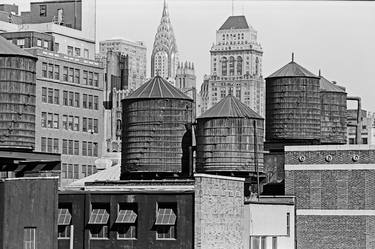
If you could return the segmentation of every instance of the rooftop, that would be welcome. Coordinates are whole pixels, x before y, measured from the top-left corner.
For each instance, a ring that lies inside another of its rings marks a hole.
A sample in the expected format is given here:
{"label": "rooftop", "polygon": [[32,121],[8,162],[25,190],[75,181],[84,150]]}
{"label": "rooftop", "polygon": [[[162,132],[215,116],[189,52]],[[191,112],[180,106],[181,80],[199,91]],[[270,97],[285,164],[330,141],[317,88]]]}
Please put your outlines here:
{"label": "rooftop", "polygon": [[291,77],[303,77],[316,78],[320,78],[309,71],[292,60],[292,61],[275,72],[266,78],[272,78]]}
{"label": "rooftop", "polygon": [[230,16],[224,23],[220,28],[219,30],[237,29],[249,29],[248,23],[247,22],[245,16]]}
{"label": "rooftop", "polygon": [[337,85],[329,81],[325,78],[322,76],[320,76],[320,91],[333,92],[340,92],[345,93],[345,88]]}
{"label": "rooftop", "polygon": [[1,36],[0,37],[0,56],[20,56],[32,58],[36,59],[36,57],[22,49],[12,43]]}
{"label": "rooftop", "polygon": [[161,77],[162,76],[157,75],[142,85],[131,94],[123,99],[125,100],[144,99],[184,99],[192,101],[192,99],[183,93],[166,80]]}
{"label": "rooftop", "polygon": [[249,107],[243,103],[235,97],[233,95],[229,94],[219,102],[215,105],[209,109],[200,116],[199,115],[198,119],[209,118],[247,118],[264,119]]}

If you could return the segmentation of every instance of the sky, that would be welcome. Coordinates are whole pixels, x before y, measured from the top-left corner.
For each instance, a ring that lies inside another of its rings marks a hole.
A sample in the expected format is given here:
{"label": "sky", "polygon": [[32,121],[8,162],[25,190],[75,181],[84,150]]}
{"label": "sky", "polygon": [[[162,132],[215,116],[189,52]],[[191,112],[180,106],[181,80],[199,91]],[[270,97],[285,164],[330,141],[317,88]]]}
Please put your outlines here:
{"label": "sky", "polygon": [[[369,111],[375,112],[375,46],[375,2],[327,1],[263,1],[233,0],[234,15],[245,15],[248,24],[258,31],[258,40],[261,44],[263,49],[263,73],[264,78],[291,61],[291,53],[295,53],[295,61],[316,75],[320,69],[324,77],[346,87],[349,96],[361,96],[363,107]],[[167,0],[171,20],[174,30],[181,62],[186,60],[194,62],[197,78],[197,87],[200,88],[204,74],[210,74],[210,55],[209,51],[215,39],[216,31],[232,13],[232,0]],[[148,77],[150,73],[150,56],[155,34],[161,18],[163,4],[163,0],[97,0],[97,41],[121,37],[128,40],[137,41],[144,41],[147,48],[147,65]],[[28,10],[30,0],[2,0],[1,2],[19,4],[22,11]]]}

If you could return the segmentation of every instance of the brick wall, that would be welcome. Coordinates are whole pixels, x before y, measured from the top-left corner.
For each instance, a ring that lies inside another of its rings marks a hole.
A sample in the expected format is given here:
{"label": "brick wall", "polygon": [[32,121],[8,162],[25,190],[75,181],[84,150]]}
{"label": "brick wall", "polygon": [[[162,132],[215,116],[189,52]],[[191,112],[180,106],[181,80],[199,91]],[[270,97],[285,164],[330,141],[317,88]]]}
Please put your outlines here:
{"label": "brick wall", "polygon": [[199,249],[229,249],[237,249],[243,248],[244,214],[244,198],[243,194],[244,188],[244,181],[240,178],[226,177],[201,174],[197,174],[195,178],[195,229],[194,248]]}
{"label": "brick wall", "polygon": [[297,212],[296,225],[297,249],[338,248],[375,248],[375,147],[359,145],[347,146],[335,146],[291,146],[285,148],[285,195],[296,195],[296,206]]}

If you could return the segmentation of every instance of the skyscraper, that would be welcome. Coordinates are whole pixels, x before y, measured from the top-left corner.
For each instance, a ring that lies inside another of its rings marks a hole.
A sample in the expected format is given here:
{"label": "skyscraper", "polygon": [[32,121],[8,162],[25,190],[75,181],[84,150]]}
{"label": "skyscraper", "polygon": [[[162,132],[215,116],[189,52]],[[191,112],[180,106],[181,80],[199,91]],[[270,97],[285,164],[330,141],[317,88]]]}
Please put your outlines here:
{"label": "skyscraper", "polygon": [[158,75],[162,76],[162,77],[171,81],[174,81],[176,74],[176,70],[178,62],[178,53],[176,41],[170,19],[166,2],[164,0],[164,4],[161,21],[158,27],[154,42],[153,49],[151,57],[151,77]]}
{"label": "skyscraper", "polygon": [[208,79],[204,81],[201,88],[202,106],[202,112],[211,107],[227,95],[231,94],[235,96],[259,114],[264,117],[264,92],[265,86],[262,74],[262,56],[263,52],[261,46],[257,41],[257,33],[247,22],[245,16],[230,16],[216,33],[216,44],[213,45],[210,51],[211,55],[211,73]]}

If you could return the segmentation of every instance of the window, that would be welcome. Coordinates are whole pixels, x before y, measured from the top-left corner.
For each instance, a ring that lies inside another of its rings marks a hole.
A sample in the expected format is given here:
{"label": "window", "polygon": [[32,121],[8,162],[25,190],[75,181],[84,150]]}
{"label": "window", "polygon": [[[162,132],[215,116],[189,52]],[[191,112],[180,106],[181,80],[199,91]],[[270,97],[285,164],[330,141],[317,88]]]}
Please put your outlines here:
{"label": "window", "polygon": [[43,61],[42,66],[42,77],[48,78],[47,77],[47,63],[44,63]]}
{"label": "window", "polygon": [[80,96],[79,95],[81,94],[77,93],[74,93],[74,106],[76,107],[80,107]]}
{"label": "window", "polygon": [[287,216],[287,234],[289,237],[290,233],[290,214],[288,211]]}
{"label": "window", "polygon": [[53,72],[54,65],[52,64],[48,64],[48,78],[53,79],[53,75],[54,77]]}
{"label": "window", "polygon": [[24,47],[25,43],[25,39],[17,39],[17,46],[18,46],[22,48]]}
{"label": "window", "polygon": [[117,217],[115,223],[117,224],[118,228],[118,238],[121,239],[134,239],[138,236],[136,236],[137,230],[136,232],[137,226],[136,227],[137,213],[137,207],[135,203],[125,203],[119,205],[119,209]]}
{"label": "window", "polygon": [[176,221],[177,215],[176,217],[177,205],[174,203],[158,203],[157,217],[156,218],[155,225],[156,227],[157,239],[172,239],[176,238]]}
{"label": "window", "polygon": [[237,59],[237,75],[242,75],[242,67],[243,63],[242,63],[243,61],[241,56],[238,56]]}
{"label": "window", "polygon": [[98,144],[94,142],[93,145],[93,156],[97,157],[98,155]]}
{"label": "window", "polygon": [[74,75],[74,69],[73,68],[69,68],[69,73],[68,77],[69,75],[68,81],[73,83]]}
{"label": "window", "polygon": [[68,151],[67,146],[68,148],[67,140],[65,139],[63,139],[63,143],[62,148],[63,151],[62,154],[68,154]]}
{"label": "window", "polygon": [[69,56],[73,56],[73,47],[71,46],[67,46],[67,53]]}
{"label": "window", "polygon": [[47,127],[49,128],[53,128],[53,113],[48,113],[47,116]]}
{"label": "window", "polygon": [[74,117],[73,128],[74,131],[79,131],[79,118],[80,117],[76,116]]}
{"label": "window", "polygon": [[63,115],[62,122],[63,128],[64,130],[68,130],[68,116],[67,115]]}
{"label": "window", "polygon": [[99,99],[98,101],[98,96],[94,96],[94,109],[97,110],[98,110],[98,105]]}
{"label": "window", "polygon": [[92,118],[88,118],[88,130],[87,131],[91,133],[93,133],[93,119]]}
{"label": "window", "polygon": [[68,153],[69,155],[73,155],[73,148],[74,144],[73,146],[73,140],[69,140],[68,147]]}
{"label": "window", "polygon": [[260,238],[258,237],[251,237],[251,242],[250,240],[251,246],[251,248],[254,249],[259,249],[260,243]]}
{"label": "window", "polygon": [[63,91],[63,105],[66,105],[67,107],[68,103],[68,92],[67,91]]}
{"label": "window", "polygon": [[46,137],[42,137],[41,140],[41,150],[42,152],[46,152],[47,150],[46,146],[47,148],[47,138]]}
{"label": "window", "polygon": [[59,153],[59,140],[56,138],[54,138],[53,141],[53,153]]}
{"label": "window", "polygon": [[53,128],[55,129],[59,129],[59,114],[54,114],[53,123]]}
{"label": "window", "polygon": [[98,133],[98,119],[94,119],[94,126],[93,124],[94,128],[93,126],[94,132],[94,133]]}
{"label": "window", "polygon": [[71,164],[67,164],[67,178],[72,179],[73,179],[73,165]]}
{"label": "window", "polygon": [[79,84],[80,82],[80,70],[79,69],[75,69],[74,72],[74,83],[75,83]]}
{"label": "window", "polygon": [[234,62],[235,64],[234,59],[234,58],[232,55],[229,60],[229,73],[231,76],[234,75]]}
{"label": "window", "polygon": [[48,99],[47,97],[48,103],[51,103],[52,105],[53,101],[53,89],[52,88],[48,88]]}
{"label": "window", "polygon": [[40,47],[42,46],[42,40],[41,39],[37,39],[37,46]]}
{"label": "window", "polygon": [[83,94],[83,108],[87,108],[87,94]]}
{"label": "window", "polygon": [[87,118],[85,117],[83,117],[83,121],[82,130],[83,132],[87,132]]}
{"label": "window", "polygon": [[68,67],[65,67],[64,65],[63,70],[63,81],[66,81],[67,83],[68,79]]}
{"label": "window", "polygon": [[48,141],[47,146],[47,152],[52,153],[53,141],[53,139],[52,138],[48,138],[47,143]]}
{"label": "window", "polygon": [[87,156],[87,142],[86,141],[82,141],[82,156]]}
{"label": "window", "polygon": [[70,226],[72,217],[71,214],[71,209],[70,205],[62,204],[60,206],[59,204],[58,215],[58,239],[69,239],[70,237]]}
{"label": "window", "polygon": [[108,213],[109,208],[108,205],[100,203],[92,203],[92,211],[91,211],[89,220],[88,224],[90,227],[90,238],[93,239],[107,238],[108,236],[108,231],[109,211]]}
{"label": "window", "polygon": [[93,72],[89,72],[88,83],[88,85],[92,86],[93,84]]}
{"label": "window", "polygon": [[83,177],[86,177],[87,176],[86,165],[82,165],[81,168],[81,172]]}
{"label": "window", "polygon": [[25,227],[24,230],[24,236],[23,245],[23,249],[35,249],[36,247],[36,228],[32,227]]}
{"label": "window", "polygon": [[69,130],[73,130],[73,116],[68,116],[68,128]]}
{"label": "window", "polygon": [[88,49],[84,49],[84,56],[85,58],[89,58],[89,50]]}
{"label": "window", "polygon": [[75,56],[81,56],[81,49],[79,48],[75,48]]}
{"label": "window", "polygon": [[40,8],[40,16],[42,17],[46,17],[47,15],[47,5],[41,5],[39,6]]}
{"label": "window", "polygon": [[59,104],[59,89],[54,89],[54,99],[53,103],[55,104]]}
{"label": "window", "polygon": [[93,109],[93,96],[91,95],[89,95],[88,100],[88,109]]}
{"label": "window", "polygon": [[94,86],[98,87],[99,86],[98,79],[99,76],[98,73],[94,73]]}
{"label": "window", "polygon": [[47,41],[43,41],[43,47],[47,49],[49,48],[49,42]]}
{"label": "window", "polygon": [[261,239],[261,249],[267,249],[267,246],[266,241],[267,243],[266,237],[262,236]]}
{"label": "window", "polygon": [[87,156],[92,156],[92,142],[88,142],[87,145]]}
{"label": "window", "polygon": [[41,127],[46,128],[47,120],[47,113],[46,112],[42,112],[41,117]]}
{"label": "window", "polygon": [[74,142],[74,155],[79,155],[79,142],[80,141],[76,140]]}
{"label": "window", "polygon": [[55,65],[55,72],[54,70],[55,75],[55,79],[58,80],[60,79],[60,66],[59,65]]}
{"label": "window", "polygon": [[59,52],[59,43],[55,42],[54,49],[55,52]]}
{"label": "window", "polygon": [[73,178],[75,179],[79,179],[79,165],[78,164],[74,164],[73,167]]}
{"label": "window", "polygon": [[222,75],[225,76],[227,75],[227,59],[228,58],[224,57],[222,59]]}
{"label": "window", "polygon": [[71,106],[75,106],[73,105],[74,101],[74,93],[69,91],[69,97],[68,102],[69,100],[68,105]]}
{"label": "window", "polygon": [[368,144],[368,138],[362,138],[362,144]]}
{"label": "window", "polygon": [[62,165],[62,178],[66,179],[67,177],[67,165],[68,164],[64,163]]}
{"label": "window", "polygon": [[86,85],[88,84],[88,72],[87,71],[83,71],[83,84]]}
{"label": "window", "polygon": [[46,87],[42,87],[42,102],[46,103],[47,101],[47,88]]}

